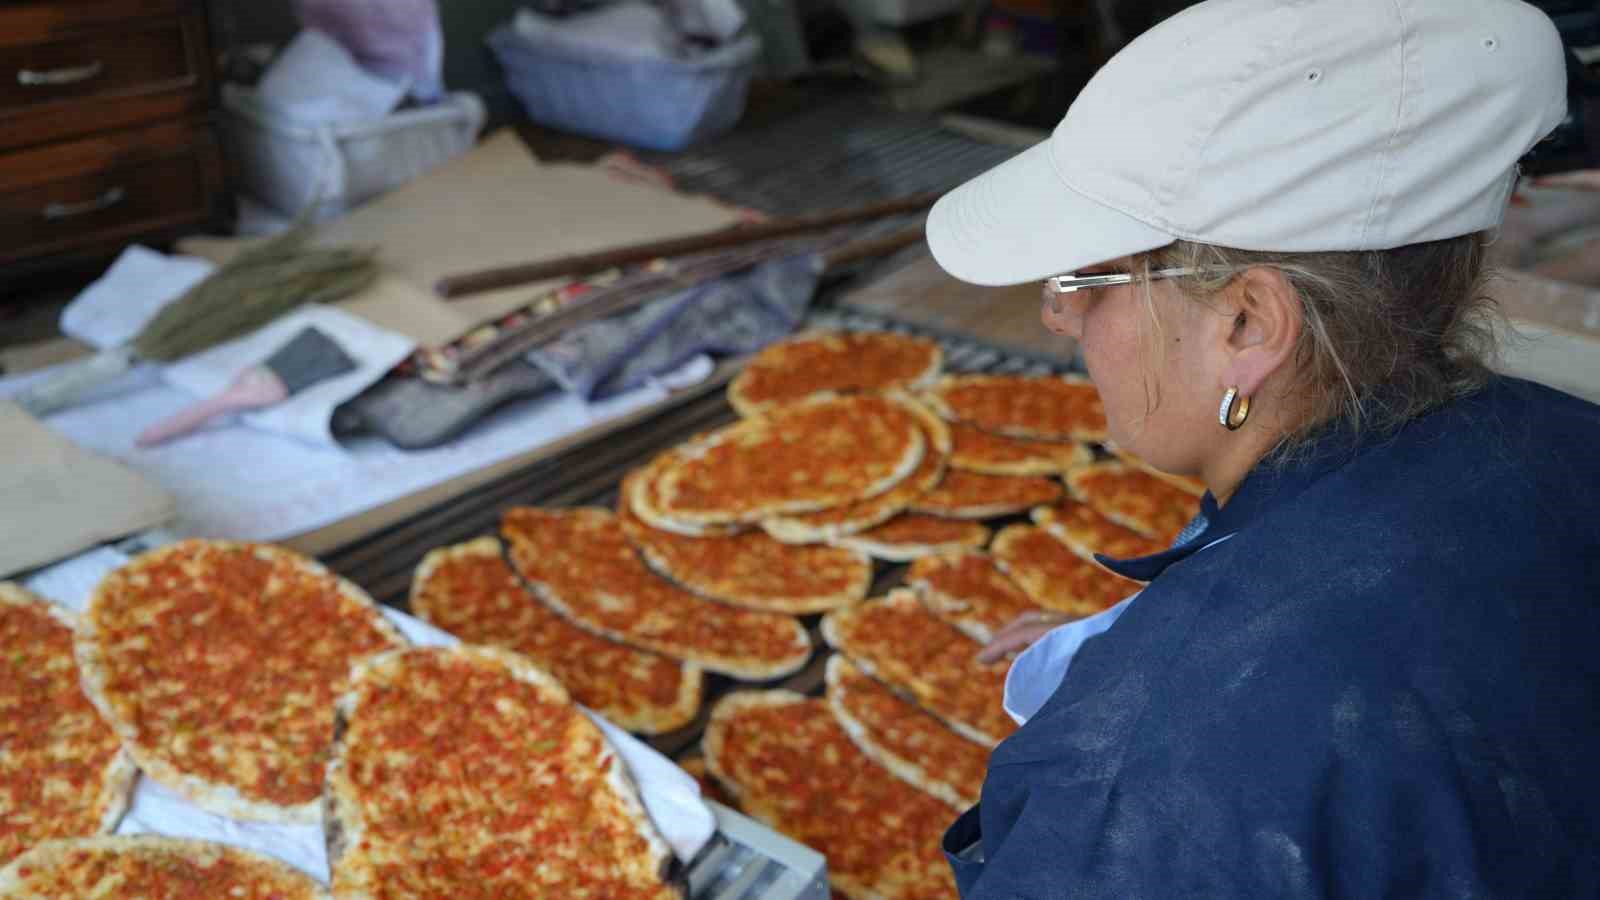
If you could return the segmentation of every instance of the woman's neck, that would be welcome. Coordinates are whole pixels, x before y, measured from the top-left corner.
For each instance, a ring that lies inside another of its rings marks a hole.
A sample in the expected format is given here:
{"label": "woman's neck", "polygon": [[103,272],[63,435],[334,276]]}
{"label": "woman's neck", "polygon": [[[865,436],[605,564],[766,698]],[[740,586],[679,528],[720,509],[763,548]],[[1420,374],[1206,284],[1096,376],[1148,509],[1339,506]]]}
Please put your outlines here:
{"label": "woman's neck", "polygon": [[1286,436],[1300,430],[1312,417],[1308,405],[1288,403],[1289,397],[1279,395],[1264,409],[1259,405],[1239,430],[1220,434],[1212,457],[1202,468],[1200,476],[1220,507],[1225,505],[1260,461],[1277,448]]}

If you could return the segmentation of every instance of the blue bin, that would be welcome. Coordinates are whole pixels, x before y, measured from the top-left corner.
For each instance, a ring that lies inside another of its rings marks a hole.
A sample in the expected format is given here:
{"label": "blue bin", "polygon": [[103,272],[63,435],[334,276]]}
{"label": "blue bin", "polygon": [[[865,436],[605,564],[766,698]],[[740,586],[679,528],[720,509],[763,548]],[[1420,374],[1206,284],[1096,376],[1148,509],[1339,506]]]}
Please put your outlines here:
{"label": "blue bin", "polygon": [[747,34],[698,58],[682,60],[607,56],[547,42],[536,43],[507,25],[493,30],[486,40],[506,72],[507,84],[532,120],[551,127],[654,150],[675,151],[699,140],[730,130],[743,113],[750,80],[760,53],[760,40]]}

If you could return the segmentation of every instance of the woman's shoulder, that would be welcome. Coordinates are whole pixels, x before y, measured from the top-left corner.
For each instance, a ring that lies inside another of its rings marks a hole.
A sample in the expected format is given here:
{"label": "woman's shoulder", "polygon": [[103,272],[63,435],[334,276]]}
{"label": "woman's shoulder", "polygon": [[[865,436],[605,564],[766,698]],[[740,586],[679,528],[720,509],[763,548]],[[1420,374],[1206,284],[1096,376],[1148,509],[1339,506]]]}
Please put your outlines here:
{"label": "woman's shoulder", "polygon": [[1451,405],[1459,408],[1458,413],[1473,419],[1487,415],[1497,418],[1515,420],[1526,418],[1557,418],[1578,427],[1600,428],[1600,405],[1553,387],[1512,376],[1499,375],[1491,378],[1482,388]]}
{"label": "woman's shoulder", "polygon": [[1537,539],[1600,550],[1600,478],[1600,406],[1542,385],[1501,376],[1477,392],[1418,419],[1395,434],[1370,441],[1309,488],[1301,509],[1287,511],[1290,518],[1312,516],[1360,523],[1370,533],[1387,535],[1390,540],[1351,548],[1368,553],[1402,552],[1427,538],[1434,553],[1458,547],[1463,553],[1485,541],[1507,552],[1520,552]]}
{"label": "woman's shoulder", "polygon": [[1384,629],[1383,639],[1350,648],[1391,646],[1390,641],[1420,641],[1438,651],[1496,652],[1497,643],[1526,647],[1533,631],[1562,642],[1562,628],[1600,628],[1600,569],[1593,561],[1600,558],[1600,407],[1533,383],[1502,377],[1476,394],[1417,421],[1396,435],[1368,446],[1319,476],[1291,501],[1280,503],[1238,531],[1230,540],[1197,556],[1192,572],[1205,580],[1210,612],[1253,628],[1256,616],[1274,617],[1285,627],[1315,633]]}

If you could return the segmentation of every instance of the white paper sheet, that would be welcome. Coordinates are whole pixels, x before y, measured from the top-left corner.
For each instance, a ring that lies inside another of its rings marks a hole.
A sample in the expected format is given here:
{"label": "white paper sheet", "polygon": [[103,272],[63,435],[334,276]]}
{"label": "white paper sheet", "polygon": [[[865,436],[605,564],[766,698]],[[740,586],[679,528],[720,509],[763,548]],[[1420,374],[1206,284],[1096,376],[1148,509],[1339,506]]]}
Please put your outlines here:
{"label": "white paper sheet", "polygon": [[[140,451],[133,440],[145,427],[177,412],[194,400],[189,394],[165,385],[154,385],[101,402],[71,408],[49,418],[47,424],[83,447],[114,457],[167,489],[177,498],[178,518],[169,528],[179,535],[265,541],[279,540],[319,528],[664,400],[669,392],[659,383],[592,404],[564,394],[509,405],[453,442],[424,451],[401,451],[375,437],[359,437],[336,450],[236,425],[205,430],[163,446]],[[681,385],[708,377],[712,366],[703,356],[661,381]],[[0,396],[13,395],[51,369],[0,380]]]}
{"label": "white paper sheet", "polygon": [[227,387],[242,369],[260,364],[307,327],[316,327],[340,346],[358,366],[350,372],[309,386],[282,403],[238,417],[248,426],[330,448],[339,448],[330,428],[334,409],[379,380],[414,349],[413,341],[334,307],[308,305],[286,315],[248,335],[217,346],[162,369],[162,379],[199,399],[212,396]]}
{"label": "white paper sheet", "polygon": [[[275,825],[240,822],[206,812],[141,774],[136,785],[129,810],[117,828],[116,834],[152,833],[222,842],[251,849],[282,860],[327,884],[331,880],[321,825]],[[698,785],[688,774],[650,747],[588,709],[584,710],[618,750],[636,783],[649,814],[680,859],[687,861],[709,840],[716,828],[714,816],[700,798]],[[128,561],[128,556],[109,548],[100,548],[37,573],[25,583],[29,589],[81,614],[87,610],[94,588],[104,575]],[[414,644],[448,646],[459,642],[455,637],[397,610],[381,606],[382,611]]]}

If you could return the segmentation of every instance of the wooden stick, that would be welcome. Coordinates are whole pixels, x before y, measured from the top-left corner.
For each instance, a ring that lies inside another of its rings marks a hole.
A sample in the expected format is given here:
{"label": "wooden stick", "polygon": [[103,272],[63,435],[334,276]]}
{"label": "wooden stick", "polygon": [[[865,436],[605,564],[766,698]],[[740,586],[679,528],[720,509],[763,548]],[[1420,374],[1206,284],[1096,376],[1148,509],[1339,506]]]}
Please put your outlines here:
{"label": "wooden stick", "polygon": [[839,212],[724,228],[689,236],[530,263],[446,276],[437,283],[436,292],[447,299],[558,277],[574,277],[631,263],[759,242],[893,215],[919,211],[930,207],[939,195],[927,193]]}
{"label": "wooden stick", "polygon": [[837,248],[824,254],[826,270],[836,269],[866,259],[884,256],[925,239],[924,225],[920,224],[905,228],[888,234],[863,240]]}

